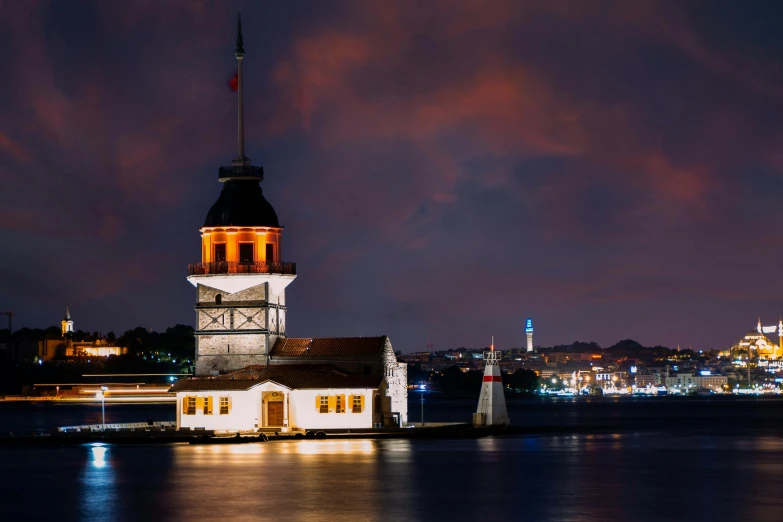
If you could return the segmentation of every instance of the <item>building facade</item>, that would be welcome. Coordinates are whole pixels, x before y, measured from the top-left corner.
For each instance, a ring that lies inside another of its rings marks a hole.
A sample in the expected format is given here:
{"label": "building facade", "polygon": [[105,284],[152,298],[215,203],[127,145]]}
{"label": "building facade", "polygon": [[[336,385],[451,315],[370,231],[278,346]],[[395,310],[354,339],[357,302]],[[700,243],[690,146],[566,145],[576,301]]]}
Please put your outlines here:
{"label": "building facade", "polygon": [[728,377],[724,375],[709,374],[705,375],[688,373],[677,373],[667,375],[665,385],[667,388],[684,390],[693,389],[704,389],[721,390],[728,382]]}
{"label": "building facade", "polygon": [[379,425],[400,426],[400,418],[392,411],[391,403],[383,393],[384,379],[380,376],[349,374],[332,365],[288,365],[265,368],[252,366],[239,371],[212,377],[180,380],[172,389],[177,395],[177,429],[201,429],[219,432],[255,432],[267,430],[285,432],[304,432],[312,430],[345,429],[368,429]]}

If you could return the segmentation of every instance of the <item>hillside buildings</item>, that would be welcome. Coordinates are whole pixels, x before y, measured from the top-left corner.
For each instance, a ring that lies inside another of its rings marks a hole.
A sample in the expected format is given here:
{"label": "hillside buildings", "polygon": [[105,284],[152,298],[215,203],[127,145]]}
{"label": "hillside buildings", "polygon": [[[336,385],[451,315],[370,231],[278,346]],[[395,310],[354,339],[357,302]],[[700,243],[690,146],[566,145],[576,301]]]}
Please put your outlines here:
{"label": "hillside buildings", "polygon": [[72,318],[68,307],[66,307],[65,315],[61,323],[61,336],[57,337],[57,333],[38,341],[38,348],[37,357],[39,361],[50,361],[56,357],[65,358],[77,358],[104,357],[120,355],[127,353],[127,348],[116,346],[104,338],[91,341],[74,341],[72,337],[75,332]]}

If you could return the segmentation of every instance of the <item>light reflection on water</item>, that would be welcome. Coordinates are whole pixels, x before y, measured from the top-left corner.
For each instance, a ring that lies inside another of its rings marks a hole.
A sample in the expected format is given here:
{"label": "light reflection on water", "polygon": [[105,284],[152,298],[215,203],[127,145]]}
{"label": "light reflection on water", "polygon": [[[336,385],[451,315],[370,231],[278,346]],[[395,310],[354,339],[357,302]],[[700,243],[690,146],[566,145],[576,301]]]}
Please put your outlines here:
{"label": "light reflection on water", "polygon": [[98,468],[102,468],[106,466],[106,454],[109,449],[102,444],[97,444],[92,446],[92,460],[91,462],[94,467]]}
{"label": "light reflection on water", "polygon": [[83,520],[110,520],[114,515],[114,507],[116,503],[116,483],[115,468],[110,459],[112,447],[99,443],[88,445],[79,448],[87,451],[87,455],[79,482],[83,492],[79,498],[78,509]]}
{"label": "light reflection on water", "polygon": [[[723,437],[704,436],[672,437],[633,434],[424,441],[398,440],[322,440],[216,445],[101,445],[38,449],[0,450],[0,490],[13,499],[7,519],[98,520],[444,520],[631,520],[638,522],[665,520],[778,520],[783,505],[779,492],[783,487],[783,439],[771,436]],[[37,495],[45,490],[45,502]]]}
{"label": "light reflection on water", "polygon": [[[258,444],[192,446],[180,445],[173,448],[175,466],[171,480],[176,483],[187,484],[187,488],[178,488],[175,502],[183,519],[197,520],[206,516],[205,506],[221,506],[221,518],[247,520],[262,518],[298,520],[366,520],[369,513],[380,512],[379,500],[382,493],[379,451],[380,442],[371,440],[331,440],[317,441],[306,440],[302,441],[280,441]],[[402,450],[398,443],[394,451],[398,453]],[[197,497],[198,502],[188,501]]]}

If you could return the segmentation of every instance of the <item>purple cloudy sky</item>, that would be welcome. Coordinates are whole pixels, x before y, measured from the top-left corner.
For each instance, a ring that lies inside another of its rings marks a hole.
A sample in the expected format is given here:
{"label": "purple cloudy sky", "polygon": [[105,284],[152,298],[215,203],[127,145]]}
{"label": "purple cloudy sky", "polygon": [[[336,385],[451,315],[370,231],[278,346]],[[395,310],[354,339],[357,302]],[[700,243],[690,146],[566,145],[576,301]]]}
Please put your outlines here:
{"label": "purple cloudy sky", "polygon": [[120,332],[137,325],[160,329],[176,323],[193,324],[195,291],[185,279],[187,264],[200,258],[199,227],[220,189],[215,169],[235,156],[235,95],[226,86],[234,71],[235,13],[242,10],[245,42],[247,155],[265,168],[264,191],[285,226],[283,259],[298,262],[299,278],[288,288],[290,336],[390,335],[396,350],[486,345],[492,333],[501,349],[523,344],[524,317],[534,316],[538,345],[594,340],[605,345],[630,337],[645,343],[706,349],[727,347],[761,318],[771,325],[781,314],[781,194],[783,190],[783,43],[779,29],[781,2],[638,1],[218,2],[0,1],[0,309],[16,311],[15,327],[57,324],[69,304],[78,329]]}

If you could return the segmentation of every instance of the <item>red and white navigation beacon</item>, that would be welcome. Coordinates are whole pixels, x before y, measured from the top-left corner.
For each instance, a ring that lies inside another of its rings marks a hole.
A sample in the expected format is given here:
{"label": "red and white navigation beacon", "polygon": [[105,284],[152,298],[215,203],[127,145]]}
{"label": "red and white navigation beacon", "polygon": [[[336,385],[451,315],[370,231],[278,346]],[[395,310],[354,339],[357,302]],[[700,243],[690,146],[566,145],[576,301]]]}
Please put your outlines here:
{"label": "red and white navigation beacon", "polygon": [[477,411],[473,417],[473,426],[506,426],[509,422],[499,364],[502,357],[502,352],[494,350],[494,336],[489,351],[484,353],[485,369]]}

